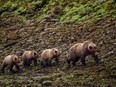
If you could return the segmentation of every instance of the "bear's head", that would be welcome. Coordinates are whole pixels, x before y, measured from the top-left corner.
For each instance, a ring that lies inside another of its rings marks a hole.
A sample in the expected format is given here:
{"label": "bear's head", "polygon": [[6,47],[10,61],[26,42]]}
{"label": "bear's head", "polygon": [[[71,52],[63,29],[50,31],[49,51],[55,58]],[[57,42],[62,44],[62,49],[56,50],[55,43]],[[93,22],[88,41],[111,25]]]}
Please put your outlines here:
{"label": "bear's head", "polygon": [[54,48],[52,49],[54,56],[58,56],[56,57],[60,56],[61,53],[58,49]]}
{"label": "bear's head", "polygon": [[94,53],[97,52],[98,49],[97,48],[96,44],[95,44],[91,42],[91,43],[88,44],[88,49],[90,53]]}
{"label": "bear's head", "polygon": [[32,52],[32,57],[36,59],[38,58],[38,54],[34,49]]}
{"label": "bear's head", "polygon": [[19,56],[13,55],[13,62],[15,63],[19,63],[20,61],[21,60],[17,57]]}

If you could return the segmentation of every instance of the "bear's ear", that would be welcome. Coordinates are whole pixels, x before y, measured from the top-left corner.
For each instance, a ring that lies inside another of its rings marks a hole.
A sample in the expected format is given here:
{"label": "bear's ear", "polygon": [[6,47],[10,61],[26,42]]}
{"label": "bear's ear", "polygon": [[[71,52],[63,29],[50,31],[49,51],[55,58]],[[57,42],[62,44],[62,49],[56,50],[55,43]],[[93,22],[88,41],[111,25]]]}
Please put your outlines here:
{"label": "bear's ear", "polygon": [[38,55],[35,53],[34,51],[34,55]]}
{"label": "bear's ear", "polygon": [[33,57],[38,57],[38,54],[35,50],[33,53]]}
{"label": "bear's ear", "polygon": [[92,48],[92,46],[89,46],[90,51]]}
{"label": "bear's ear", "polygon": [[17,60],[16,56],[14,59],[15,60]]}
{"label": "bear's ear", "polygon": [[34,50],[33,49],[31,53],[33,57],[34,56],[36,55],[36,54]]}
{"label": "bear's ear", "polygon": [[53,51],[54,55],[57,55],[57,50],[55,50]]}
{"label": "bear's ear", "polygon": [[56,53],[57,53],[56,49],[55,52]]}

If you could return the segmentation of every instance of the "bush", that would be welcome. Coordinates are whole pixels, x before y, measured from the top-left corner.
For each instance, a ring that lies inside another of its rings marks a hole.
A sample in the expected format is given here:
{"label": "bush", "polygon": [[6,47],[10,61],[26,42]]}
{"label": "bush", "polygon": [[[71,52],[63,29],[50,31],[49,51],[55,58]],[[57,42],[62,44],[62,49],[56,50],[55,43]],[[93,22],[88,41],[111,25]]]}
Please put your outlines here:
{"label": "bush", "polygon": [[49,76],[42,76],[40,79],[40,83],[42,83],[42,82],[47,80],[51,80],[53,79]]}
{"label": "bush", "polygon": [[44,86],[48,86],[52,85],[52,81],[46,80],[48,81],[43,81],[42,84]]}

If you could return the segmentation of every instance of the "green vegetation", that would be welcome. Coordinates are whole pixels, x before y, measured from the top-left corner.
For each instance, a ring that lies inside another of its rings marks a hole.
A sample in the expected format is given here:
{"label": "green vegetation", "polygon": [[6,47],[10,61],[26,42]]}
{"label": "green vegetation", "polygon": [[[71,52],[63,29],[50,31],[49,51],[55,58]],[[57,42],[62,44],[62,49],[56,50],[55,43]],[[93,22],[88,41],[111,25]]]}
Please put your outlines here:
{"label": "green vegetation", "polygon": [[40,79],[40,83],[41,83],[47,80],[48,81],[53,79],[49,76],[42,76]]}
{"label": "green vegetation", "polygon": [[[41,19],[50,14],[52,14],[56,16],[59,20],[59,21],[63,22],[74,21],[78,21],[87,22],[88,20],[92,22],[92,20],[94,20],[100,17],[105,17],[110,16],[114,19],[116,17],[115,15],[116,13],[115,8],[116,10],[115,0],[98,0],[90,1],[82,0],[77,1],[77,2],[73,0],[69,1],[65,1],[65,2],[62,0],[58,1],[50,0],[45,1],[45,0],[27,0],[19,1],[17,0],[13,2],[12,1],[8,1],[4,2],[0,9],[0,13],[2,18],[5,17],[7,12],[12,12],[9,14],[13,14],[21,16],[26,19],[28,20],[28,19],[31,13],[31,19]],[[38,14],[39,16],[36,15]]]}

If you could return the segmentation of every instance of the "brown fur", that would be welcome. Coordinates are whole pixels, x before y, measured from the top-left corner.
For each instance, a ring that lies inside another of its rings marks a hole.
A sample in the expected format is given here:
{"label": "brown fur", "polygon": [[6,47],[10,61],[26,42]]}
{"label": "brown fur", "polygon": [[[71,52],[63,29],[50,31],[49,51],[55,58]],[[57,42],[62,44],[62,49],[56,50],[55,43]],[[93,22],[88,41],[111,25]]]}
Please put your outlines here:
{"label": "brown fur", "polygon": [[50,49],[47,49],[42,52],[41,57],[42,58],[41,61],[41,65],[45,67],[48,66],[46,67],[51,66],[53,58],[54,59],[55,59],[57,65],[59,65],[59,61],[60,51],[58,49],[54,48]]}
{"label": "brown fur", "polygon": [[18,55],[9,55],[5,57],[2,64],[1,70],[4,74],[4,69],[7,67],[9,67],[10,71],[13,72],[14,72],[13,67],[14,66],[18,69],[16,70],[20,70],[20,66],[19,68],[18,64],[20,61],[20,59],[16,56]]}
{"label": "brown fur", "polygon": [[22,56],[23,64],[25,66],[30,66],[31,62],[34,61],[34,64],[36,67],[37,63],[38,53],[37,52],[33,50],[34,51],[25,51]]}
{"label": "brown fur", "polygon": [[92,55],[94,59],[94,60],[98,65],[99,60],[97,54],[96,56],[97,48],[96,44],[92,43],[94,42],[88,41],[83,42],[85,43],[78,43],[73,45],[69,50],[69,58],[67,60],[68,64],[75,65],[76,61],[77,62],[80,58],[83,65],[86,65],[85,61],[85,57],[89,55]]}

